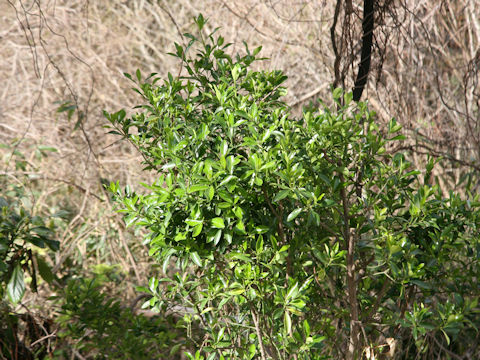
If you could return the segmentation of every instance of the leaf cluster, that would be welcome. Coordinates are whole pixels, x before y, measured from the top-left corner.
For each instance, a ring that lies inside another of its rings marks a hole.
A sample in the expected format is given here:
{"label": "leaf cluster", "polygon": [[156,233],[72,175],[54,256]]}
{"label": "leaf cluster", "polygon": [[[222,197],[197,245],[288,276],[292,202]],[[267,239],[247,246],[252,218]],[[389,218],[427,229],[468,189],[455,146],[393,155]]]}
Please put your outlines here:
{"label": "leaf cluster", "polygon": [[152,184],[143,184],[145,192],[122,191],[118,182],[109,185],[128,224],[149,230],[143,242],[148,245],[151,255],[162,265],[165,276],[152,278],[147,289],[154,296],[144,305],[159,309],[173,303],[182,305],[188,337],[194,325],[207,334],[191,359],[286,359],[357,358],[368,349],[384,349],[387,337],[407,354],[413,346],[420,353],[434,344],[466,351],[459,340],[463,334],[472,334],[479,324],[477,303],[478,289],[474,279],[478,279],[478,196],[466,202],[453,192],[445,199],[437,187],[428,185],[434,163],[430,160],[424,173],[413,169],[404,154],[388,154],[387,144],[403,139],[400,127],[393,118],[386,129],[380,129],[366,103],[352,103],[352,95],[336,88],[333,92],[334,105],[305,110],[301,119],[293,118],[281,97],[286,92],[282,85],[286,78],[280,71],[254,71],[249,69],[261,49],[231,58],[226,52],[223,37],[202,36],[203,17],[196,18],[201,35],[185,34],[191,41],[185,48],[176,44],[176,53],[188,75],[181,77],[168,76],[163,82],[154,74],[143,81],[139,70],[136,74],[136,89],[145,102],[130,119],[123,110],[105,114],[116,132],[132,142],[144,157],[145,170],[155,171],[159,178]]}
{"label": "leaf cluster", "polygon": [[[136,314],[129,306],[124,306],[120,300],[105,293],[104,284],[99,277],[87,279],[71,279],[57,297],[60,301],[61,305],[58,318],[56,320],[59,325],[58,337],[63,345],[55,350],[55,357],[62,358],[71,352],[71,347],[84,357],[92,358],[139,359],[165,358],[169,356],[170,350],[175,343],[184,344],[180,337],[175,331],[175,325],[172,319],[168,320],[159,316],[148,317],[141,314]],[[63,348],[68,344],[68,348]]]}
{"label": "leaf cluster", "polygon": [[[54,236],[54,225],[53,221],[46,222],[44,217],[32,214],[22,202],[23,196],[23,189],[19,187],[12,187],[11,190],[5,192],[0,201],[0,297],[7,295],[12,303],[18,303],[23,297],[25,290],[24,276],[26,271],[32,279],[31,286],[33,291],[37,291],[37,273],[49,284],[54,278],[49,266],[41,254],[42,249],[53,251],[59,250],[59,243]],[[62,216],[61,212],[53,216]]]}

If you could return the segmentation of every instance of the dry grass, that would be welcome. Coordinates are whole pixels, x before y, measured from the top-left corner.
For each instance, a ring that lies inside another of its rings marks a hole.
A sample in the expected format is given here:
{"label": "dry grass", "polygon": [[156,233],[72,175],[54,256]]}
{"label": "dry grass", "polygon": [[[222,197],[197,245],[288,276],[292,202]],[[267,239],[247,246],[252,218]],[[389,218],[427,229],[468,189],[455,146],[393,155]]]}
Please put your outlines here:
{"label": "dry grass", "polygon": [[[133,0],[96,2],[63,0],[57,1],[8,0],[0,2],[0,76],[3,85],[0,91],[0,143],[11,144],[10,149],[2,150],[5,161],[2,171],[12,177],[21,175],[8,160],[14,147],[24,153],[32,164],[27,175],[36,180],[27,186],[35,187],[37,208],[46,210],[67,205],[75,216],[61,235],[63,252],[55,259],[58,269],[68,255],[77,261],[100,262],[121,263],[132,276],[131,282],[143,282],[149,269],[145,250],[137,238],[125,231],[113,211],[102,190],[100,179],[119,180],[121,184],[136,184],[150,175],[141,172],[139,155],[129,145],[106,133],[102,109],[111,111],[134,106],[138,100],[122,73],[141,69],[143,73],[178,73],[179,63],[165,53],[172,50],[174,41],[182,43],[181,33],[192,30],[192,17],[200,13],[210,18],[209,29],[221,27],[226,40],[234,43],[233,51],[242,51],[244,40],[252,47],[263,45],[263,55],[269,57],[261,66],[283,69],[289,77],[287,102],[298,107],[317,98],[328,98],[329,86],[335,81],[334,60],[330,35],[335,5],[334,1],[271,1],[249,0],[237,1],[217,0],[192,2],[184,0],[160,1]],[[451,170],[456,180],[460,176],[459,161],[467,161],[476,166],[479,156],[479,103],[478,78],[480,35],[480,8],[475,0],[448,1],[404,0],[380,2],[386,7],[375,31],[376,44],[368,88],[364,94],[383,122],[394,115],[411,132],[420,134],[429,141],[416,148],[418,154],[431,151],[455,157]],[[343,52],[339,64],[342,76],[339,82],[350,89],[356,74],[361,33],[362,1],[354,1],[351,15],[341,9],[335,37]],[[52,146],[59,150],[40,160],[34,158],[34,149],[39,145]],[[65,113],[56,113],[58,105],[68,100],[77,108],[70,120]],[[101,240],[108,251],[93,256],[85,244]]]}

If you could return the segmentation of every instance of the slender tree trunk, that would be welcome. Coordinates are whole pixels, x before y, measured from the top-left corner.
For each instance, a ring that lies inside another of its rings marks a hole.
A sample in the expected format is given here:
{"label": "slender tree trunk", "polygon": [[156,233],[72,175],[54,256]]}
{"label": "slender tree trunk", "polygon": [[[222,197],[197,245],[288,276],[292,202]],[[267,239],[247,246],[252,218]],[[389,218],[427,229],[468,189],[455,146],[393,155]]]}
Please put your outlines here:
{"label": "slender tree trunk", "polygon": [[[359,314],[357,294],[356,271],[355,260],[354,253],[355,255],[356,238],[350,231],[350,222],[348,198],[344,186],[341,189],[341,194],[343,209],[343,219],[344,225],[343,234],[347,250],[346,265],[347,274],[346,278],[347,286],[347,294],[350,311],[350,334],[348,347],[346,357],[347,360],[356,360],[360,351],[360,331]],[[343,174],[338,174],[343,185],[345,181]]]}
{"label": "slender tree trunk", "polygon": [[350,311],[350,333],[349,344],[347,354],[347,360],[353,360],[357,359],[360,349],[360,330],[359,315],[357,293],[357,286],[355,278],[354,240],[351,234],[348,241],[347,260],[347,289]]}

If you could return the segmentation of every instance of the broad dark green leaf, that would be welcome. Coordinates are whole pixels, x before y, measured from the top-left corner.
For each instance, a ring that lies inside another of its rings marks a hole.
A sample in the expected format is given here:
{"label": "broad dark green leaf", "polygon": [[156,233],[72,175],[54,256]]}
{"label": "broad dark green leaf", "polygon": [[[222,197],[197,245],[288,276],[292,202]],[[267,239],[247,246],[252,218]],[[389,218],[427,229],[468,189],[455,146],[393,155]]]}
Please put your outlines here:
{"label": "broad dark green leaf", "polygon": [[18,263],[14,268],[9,281],[7,285],[7,293],[10,301],[16,304],[21,300],[25,292],[24,274],[21,267]]}
{"label": "broad dark green leaf", "polygon": [[43,280],[50,284],[53,281],[54,277],[50,267],[45,261],[42,257],[37,255],[36,258],[39,273]]}

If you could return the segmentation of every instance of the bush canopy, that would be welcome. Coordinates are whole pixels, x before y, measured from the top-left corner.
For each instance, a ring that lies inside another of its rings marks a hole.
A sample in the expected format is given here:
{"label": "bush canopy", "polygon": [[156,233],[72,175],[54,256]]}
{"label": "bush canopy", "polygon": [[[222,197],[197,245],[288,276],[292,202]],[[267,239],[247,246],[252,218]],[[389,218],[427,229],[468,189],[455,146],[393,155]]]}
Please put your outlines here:
{"label": "bush canopy", "polygon": [[428,161],[425,171],[413,170],[404,153],[390,153],[391,144],[404,139],[394,118],[382,129],[365,102],[352,102],[352,94],[335,88],[331,107],[324,104],[304,110],[302,117],[294,118],[283,100],[285,75],[280,71],[251,71],[261,48],[232,57],[227,54],[223,37],[203,33],[205,20],[201,15],[195,19],[199,35],[186,34],[188,46],[175,45],[185,76],[170,75],[163,81],[153,73],[145,80],[138,69],[135,77],[127,74],[144,100],[133,116],[127,118],[125,110],[105,114],[114,130],[137,147],[144,159],[145,171],[157,172],[158,179],[141,191],[121,190],[118,182],[109,184],[127,224],[147,230],[144,240],[152,256],[164,269],[142,289],[153,296],[145,305],[162,312],[174,306],[182,312],[186,335],[196,341],[196,349],[188,355],[190,359],[357,359],[382,353],[408,358],[416,354],[425,358],[439,349],[446,353],[466,354],[477,344],[479,279],[478,196],[467,200],[452,192],[445,198],[432,180],[433,159]]}

